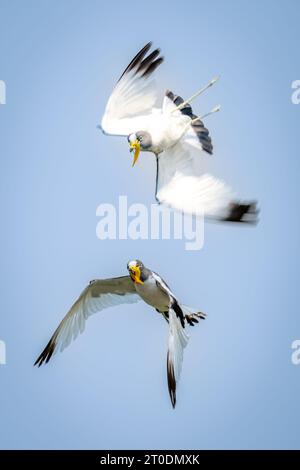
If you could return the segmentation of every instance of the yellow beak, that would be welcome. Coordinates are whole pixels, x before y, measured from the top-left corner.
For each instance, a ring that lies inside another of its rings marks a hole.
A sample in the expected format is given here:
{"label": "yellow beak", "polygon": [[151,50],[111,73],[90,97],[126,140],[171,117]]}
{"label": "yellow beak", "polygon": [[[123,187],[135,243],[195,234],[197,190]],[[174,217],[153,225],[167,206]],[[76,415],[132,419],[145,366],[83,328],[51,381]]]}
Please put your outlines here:
{"label": "yellow beak", "polygon": [[138,266],[134,266],[129,269],[130,275],[133,281],[139,284],[144,284],[140,277],[141,275],[140,268]]}
{"label": "yellow beak", "polygon": [[138,158],[140,151],[140,144],[139,140],[135,140],[135,141],[130,143],[130,150],[131,152],[134,151],[134,157],[132,165],[133,167],[138,159]]}

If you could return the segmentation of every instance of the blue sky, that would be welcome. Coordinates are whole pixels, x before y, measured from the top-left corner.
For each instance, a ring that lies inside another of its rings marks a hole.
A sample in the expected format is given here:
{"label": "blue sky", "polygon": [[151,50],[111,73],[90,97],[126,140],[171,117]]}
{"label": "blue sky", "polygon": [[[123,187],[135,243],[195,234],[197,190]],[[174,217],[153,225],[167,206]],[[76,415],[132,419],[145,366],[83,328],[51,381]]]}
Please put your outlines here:
{"label": "blue sky", "polygon": [[[7,343],[7,364],[1,368],[0,448],[18,449],[45,448],[92,449],[137,448],[201,449],[228,448],[299,448],[299,420],[300,366],[291,365],[292,342],[300,337],[298,272],[299,250],[299,139],[300,105],[291,104],[291,83],[299,78],[299,1],[218,1],[152,2],[146,6],[141,2],[59,1],[0,1],[0,78],[7,86],[6,104],[0,106],[1,205],[2,225],[0,234],[2,302],[0,321],[0,339]],[[213,169],[236,189],[242,198],[257,198],[261,209],[260,224],[254,228],[205,224],[205,244],[201,252],[184,251],[183,241],[148,240],[100,241],[96,236],[96,208],[101,202],[116,203],[120,194],[128,195],[129,202],[153,203],[155,159],[143,157],[132,171],[127,145],[122,139],[107,139],[96,129],[112,86],[134,53],[149,40],[161,47],[166,60],[157,76],[161,86],[187,97],[218,73],[222,80],[194,105],[198,114],[221,102],[222,112],[206,121],[214,141]],[[126,274],[126,261],[136,257],[161,274],[184,303],[196,306],[208,314],[208,319],[192,330],[190,343],[186,350],[176,410],[172,410],[167,391],[165,366],[168,329],[162,319],[146,305],[120,306],[90,318],[85,333],[44,368],[34,369],[32,364],[76,296],[90,279]]]}

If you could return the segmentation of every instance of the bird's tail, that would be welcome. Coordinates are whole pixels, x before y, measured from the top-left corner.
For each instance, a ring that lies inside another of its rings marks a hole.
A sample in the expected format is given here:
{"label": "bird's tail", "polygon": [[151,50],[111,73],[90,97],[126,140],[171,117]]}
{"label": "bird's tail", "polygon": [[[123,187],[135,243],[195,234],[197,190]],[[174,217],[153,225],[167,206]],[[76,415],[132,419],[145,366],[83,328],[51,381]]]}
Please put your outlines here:
{"label": "bird's tail", "polygon": [[206,314],[194,308],[189,307],[185,305],[181,304],[180,306],[183,312],[185,320],[190,326],[194,326],[197,323],[199,323],[199,319],[206,319]]}

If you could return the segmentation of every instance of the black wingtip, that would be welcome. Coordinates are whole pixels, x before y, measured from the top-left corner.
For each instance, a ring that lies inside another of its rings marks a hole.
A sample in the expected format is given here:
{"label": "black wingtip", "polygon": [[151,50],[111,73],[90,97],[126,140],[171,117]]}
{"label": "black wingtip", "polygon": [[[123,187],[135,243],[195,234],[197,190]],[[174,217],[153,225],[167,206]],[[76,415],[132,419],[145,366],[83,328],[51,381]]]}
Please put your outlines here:
{"label": "black wingtip", "polygon": [[160,53],[160,49],[158,48],[153,51],[148,55],[147,55],[152,46],[152,41],[150,41],[141,49],[131,61],[126,68],[119,79],[120,81],[124,75],[131,71],[134,71],[134,73],[139,73],[141,77],[147,77],[151,75],[154,71],[163,61],[163,57],[158,57]]}
{"label": "black wingtip", "polygon": [[52,341],[52,338],[47,345],[37,359],[34,364],[35,367],[37,365],[39,368],[42,364],[46,363],[47,364],[51,358],[54,352],[55,348],[55,342]]}
{"label": "black wingtip", "polygon": [[176,384],[175,386],[175,390],[170,390],[169,388],[169,393],[171,401],[172,407],[174,410],[176,406]]}
{"label": "black wingtip", "polygon": [[34,367],[37,366],[38,368],[43,364],[43,360],[41,356],[41,354],[34,363],[33,367],[34,365]]}
{"label": "black wingtip", "polygon": [[40,367],[42,362],[41,361],[41,354],[36,360],[33,365],[33,366],[37,366]]}
{"label": "black wingtip", "polygon": [[176,382],[174,372],[173,364],[170,362],[169,357],[169,353],[168,351],[167,358],[167,370],[168,386],[169,394],[171,401],[171,402],[173,409],[175,409],[176,403]]}
{"label": "black wingtip", "polygon": [[238,202],[234,202],[230,204],[229,209],[228,215],[222,221],[245,223],[252,224],[256,225],[258,222],[258,218],[259,210],[257,207],[257,201],[252,201],[244,203]]}

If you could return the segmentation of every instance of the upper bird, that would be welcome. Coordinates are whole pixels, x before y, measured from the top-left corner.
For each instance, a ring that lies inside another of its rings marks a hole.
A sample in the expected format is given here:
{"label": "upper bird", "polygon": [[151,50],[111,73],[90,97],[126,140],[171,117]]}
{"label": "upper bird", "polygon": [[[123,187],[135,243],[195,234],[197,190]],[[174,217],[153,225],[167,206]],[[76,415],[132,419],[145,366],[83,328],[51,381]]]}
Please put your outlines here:
{"label": "upper bird", "polygon": [[[133,166],[136,162],[140,152],[151,152],[155,154],[157,163],[157,171],[155,196],[157,201],[184,212],[224,221],[241,222],[256,222],[257,211],[255,202],[242,203],[236,200],[232,189],[222,181],[207,173],[197,172],[195,164],[199,159],[200,152],[204,155],[213,153],[212,141],[208,130],[202,122],[203,118],[219,110],[219,106],[215,107],[208,113],[200,117],[193,113],[190,102],[215,83],[219,77],[214,78],[204,87],[188,99],[184,100],[170,91],[166,91],[161,108],[155,107],[158,97],[153,76],[155,70],[163,61],[158,48],[151,52],[151,41],[142,48],[125,69],[115,87],[107,103],[100,127],[105,134],[111,135],[126,136],[130,147],[130,151],[134,152]],[[191,152],[193,148],[197,151],[195,157]]]}
{"label": "upper bird", "polygon": [[169,333],[167,363],[167,375],[169,392],[173,408],[176,404],[176,386],[180,375],[183,357],[183,350],[187,344],[189,338],[185,331],[186,324],[193,326],[199,318],[204,319],[206,314],[181,304],[161,277],[149,269],[139,260],[132,260],[127,265],[129,275],[110,279],[93,280],[83,291],[59,325],[45,348],[37,359],[34,365],[41,366],[44,362],[48,362],[53,354],[66,348],[76,336],[84,331],[86,319],[93,314],[107,307],[124,303],[133,303],[141,299],[154,308],[165,318],[169,325]]}

